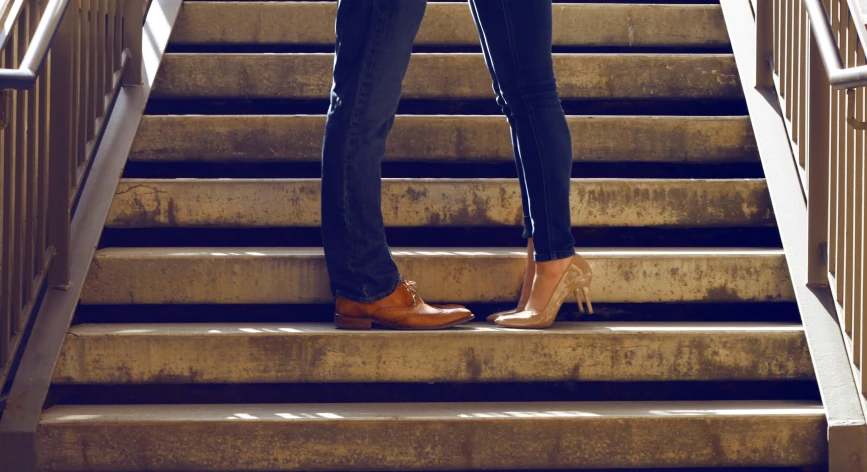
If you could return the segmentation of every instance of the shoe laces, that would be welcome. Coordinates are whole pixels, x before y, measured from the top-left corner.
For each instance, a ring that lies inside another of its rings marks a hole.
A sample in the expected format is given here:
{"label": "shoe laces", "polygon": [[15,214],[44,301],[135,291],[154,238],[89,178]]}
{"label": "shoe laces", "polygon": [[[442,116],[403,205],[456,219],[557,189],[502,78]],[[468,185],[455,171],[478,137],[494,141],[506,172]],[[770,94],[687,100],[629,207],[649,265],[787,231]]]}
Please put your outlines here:
{"label": "shoe laces", "polygon": [[420,302],[420,296],[418,291],[417,282],[411,281],[404,279],[403,282],[408,291],[412,294],[414,302]]}

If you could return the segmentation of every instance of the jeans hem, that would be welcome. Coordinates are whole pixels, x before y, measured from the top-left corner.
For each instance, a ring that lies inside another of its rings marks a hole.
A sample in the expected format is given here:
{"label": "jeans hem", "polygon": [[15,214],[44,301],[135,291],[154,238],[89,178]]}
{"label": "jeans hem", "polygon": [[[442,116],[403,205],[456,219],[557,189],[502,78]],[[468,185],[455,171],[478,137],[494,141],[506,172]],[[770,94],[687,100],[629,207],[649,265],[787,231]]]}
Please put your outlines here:
{"label": "jeans hem", "polygon": [[334,296],[342,298],[358,303],[364,303],[362,304],[372,303],[383,299],[394,293],[400,284],[402,277],[399,275],[393,283],[390,289],[382,293],[366,297],[358,297],[346,294],[346,293],[336,289],[334,291]]}
{"label": "jeans hem", "polygon": [[530,217],[523,217],[523,231],[522,238],[526,240],[532,237],[532,221]]}
{"label": "jeans hem", "polygon": [[573,246],[569,248],[569,249],[542,254],[538,253],[534,253],[534,258],[535,262],[548,262],[550,261],[568,258],[574,256],[576,252]]}

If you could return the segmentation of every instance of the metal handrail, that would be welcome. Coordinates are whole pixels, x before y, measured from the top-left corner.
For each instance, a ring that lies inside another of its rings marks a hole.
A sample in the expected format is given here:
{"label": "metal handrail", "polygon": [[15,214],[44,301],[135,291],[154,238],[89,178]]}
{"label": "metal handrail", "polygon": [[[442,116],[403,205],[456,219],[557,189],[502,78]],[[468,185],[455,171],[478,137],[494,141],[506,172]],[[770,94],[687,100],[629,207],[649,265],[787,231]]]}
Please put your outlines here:
{"label": "metal handrail", "polygon": [[[825,67],[830,85],[836,89],[848,89],[867,85],[867,65],[850,68],[844,67],[834,36],[831,30],[831,24],[824,6],[822,0],[803,0],[810,20],[812,31],[816,40],[819,52]],[[851,0],[847,2],[851,13],[860,18],[860,11],[857,6],[853,6]]]}
{"label": "metal handrail", "polygon": [[[34,33],[29,46],[21,62],[20,66],[16,69],[0,69],[0,89],[28,89],[33,87],[37,79],[38,74],[48,54],[49,49],[62,21],[70,0],[50,0],[42,17]],[[18,0],[11,6],[13,10],[6,20],[3,30],[0,34],[0,47],[5,46],[9,34],[21,15],[25,1]]]}

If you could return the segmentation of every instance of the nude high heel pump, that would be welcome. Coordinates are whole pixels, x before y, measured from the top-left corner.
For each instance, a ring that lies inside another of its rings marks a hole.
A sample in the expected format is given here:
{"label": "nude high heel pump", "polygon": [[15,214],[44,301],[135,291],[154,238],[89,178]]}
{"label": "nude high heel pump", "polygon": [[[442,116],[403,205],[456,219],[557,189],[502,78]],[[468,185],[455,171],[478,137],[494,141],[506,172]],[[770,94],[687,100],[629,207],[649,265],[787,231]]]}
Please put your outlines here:
{"label": "nude high heel pump", "polygon": [[495,322],[496,319],[503,316],[513,315],[523,310],[524,309],[520,307],[504,311],[497,312],[488,316],[485,321],[491,322]]}
{"label": "nude high heel pump", "polygon": [[589,289],[592,278],[592,273],[588,263],[580,255],[576,254],[571,263],[557,285],[545,309],[541,311],[527,310],[511,315],[500,316],[495,320],[496,324],[503,327],[533,329],[547,328],[552,325],[561,306],[570,293],[574,293],[580,311],[584,314],[585,308],[582,302],[586,303],[586,312],[593,314],[592,303],[590,299]]}
{"label": "nude high heel pump", "polygon": [[[490,315],[486,317],[486,321],[491,322],[495,322],[496,319],[502,316],[514,315],[524,310],[526,303],[522,305],[520,303],[517,308],[512,309],[504,311],[497,312]],[[525,281],[526,279],[528,267],[525,271]],[[522,286],[522,295],[525,287]]]}

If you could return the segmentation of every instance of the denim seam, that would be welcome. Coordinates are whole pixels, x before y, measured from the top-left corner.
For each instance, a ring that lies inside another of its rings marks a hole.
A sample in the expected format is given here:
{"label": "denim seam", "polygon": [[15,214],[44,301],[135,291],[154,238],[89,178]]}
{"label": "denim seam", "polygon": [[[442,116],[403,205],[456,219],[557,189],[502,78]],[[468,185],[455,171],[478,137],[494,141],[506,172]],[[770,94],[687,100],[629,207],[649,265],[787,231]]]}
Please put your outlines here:
{"label": "denim seam", "polygon": [[[504,15],[506,31],[509,42],[513,65],[515,68],[515,75],[521,97],[528,114],[530,126],[532,130],[535,144],[539,158],[539,165],[542,175],[542,181],[545,212],[545,221],[547,232],[548,248],[551,249],[553,245],[551,239],[551,220],[550,209],[547,196],[546,176],[545,167],[542,162],[543,157],[539,143],[538,135],[534,121],[533,111],[525,97],[524,86],[521,76],[518,62],[515,56],[516,44],[515,46],[511,18],[508,7],[508,2],[503,1],[502,6]],[[528,204],[530,197],[528,191]],[[533,227],[535,233],[535,223]],[[534,233],[534,242],[536,240]]]}
{"label": "denim seam", "polygon": [[[364,66],[358,88],[354,107],[350,115],[349,128],[347,135],[347,144],[344,148],[344,153],[342,157],[343,185],[343,212],[344,226],[349,234],[353,233],[354,229],[347,218],[348,214],[348,182],[349,166],[347,156],[357,140],[357,124],[359,111],[362,109],[366,93],[372,80],[370,72],[373,68],[372,64],[378,44],[388,11],[384,3],[379,3],[378,9],[379,17],[372,15],[373,27],[365,59]],[[347,267],[350,273],[358,279],[352,251],[347,251]],[[362,285],[361,289],[365,296],[369,298],[366,286]]]}
{"label": "denim seam", "polygon": [[401,277],[398,277],[393,283],[391,287],[388,291],[370,296],[359,298],[351,296],[347,296],[347,294],[339,290],[335,290],[335,296],[359,303],[370,303],[381,300],[392,294],[399,286],[401,281]]}
{"label": "denim seam", "polygon": [[[497,98],[497,102],[501,107],[510,126],[511,133],[514,133],[514,120],[507,111],[508,107],[500,85],[498,76],[493,66],[493,60],[487,44],[487,38],[480,23],[478,9],[474,0],[469,0],[469,5],[474,18],[486,64],[492,79],[493,89]],[[532,221],[529,215],[529,208],[524,208],[523,201],[523,195],[527,195],[526,200],[529,201],[529,192],[526,187],[527,178],[523,168],[523,160],[520,156],[520,152],[519,148],[516,144],[517,140],[513,138],[513,152],[516,163],[517,172],[520,172],[519,179],[520,190],[522,194],[522,206],[523,228],[522,237],[525,239],[532,237]]]}

